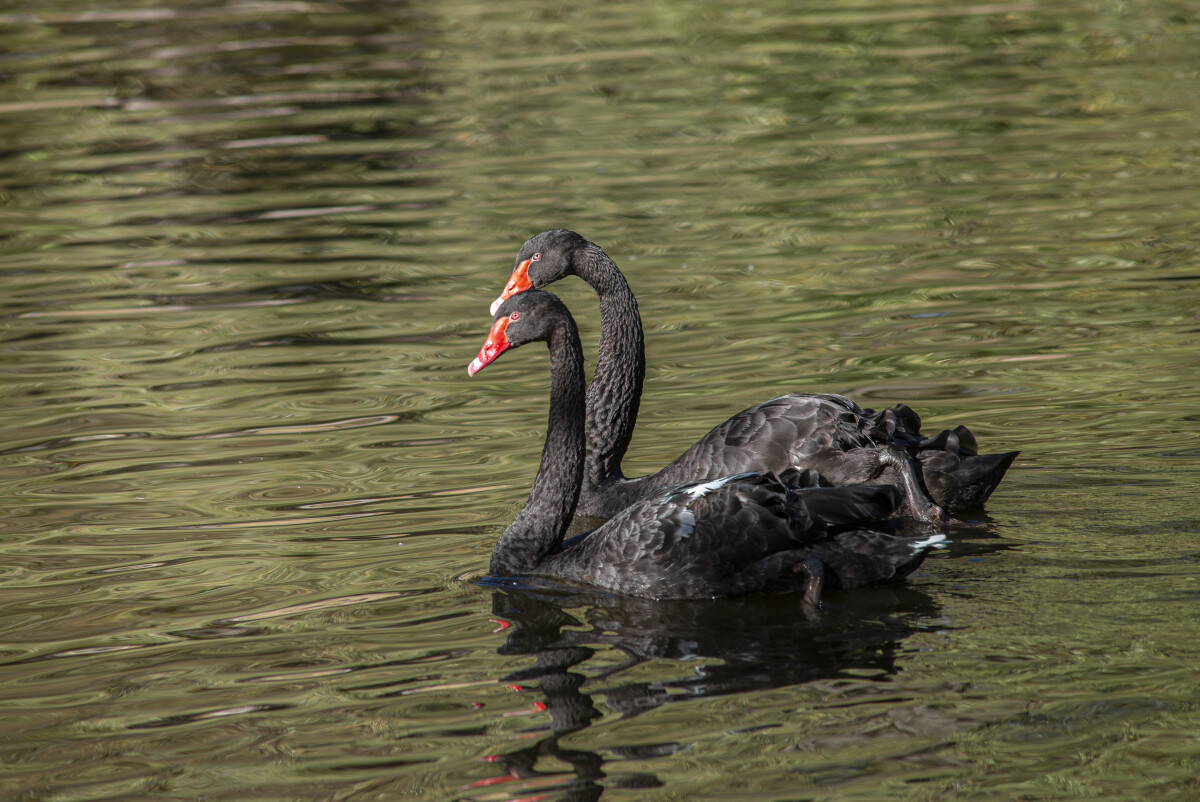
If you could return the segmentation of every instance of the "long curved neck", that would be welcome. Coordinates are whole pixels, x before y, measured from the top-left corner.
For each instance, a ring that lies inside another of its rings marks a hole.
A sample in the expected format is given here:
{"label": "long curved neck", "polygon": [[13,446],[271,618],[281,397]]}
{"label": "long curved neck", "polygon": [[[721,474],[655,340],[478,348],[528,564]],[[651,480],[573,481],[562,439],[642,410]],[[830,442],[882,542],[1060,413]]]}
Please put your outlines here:
{"label": "long curved neck", "polygon": [[621,463],[630,443],[636,423],[645,374],[644,337],[636,299],[620,270],[601,248],[589,242],[575,260],[574,272],[595,291],[600,300],[601,328],[598,357],[593,380],[587,391],[587,459],[584,478],[591,484],[599,485],[623,478]]}
{"label": "long curved neck", "polygon": [[558,327],[548,342],[551,365],[550,407],[545,443],[537,476],[524,507],[498,540],[491,557],[491,573],[497,575],[518,575],[532,572],[546,556],[557,551],[573,515],[579,497],[585,452],[584,425],[585,410],[583,357],[578,334],[574,325]]}

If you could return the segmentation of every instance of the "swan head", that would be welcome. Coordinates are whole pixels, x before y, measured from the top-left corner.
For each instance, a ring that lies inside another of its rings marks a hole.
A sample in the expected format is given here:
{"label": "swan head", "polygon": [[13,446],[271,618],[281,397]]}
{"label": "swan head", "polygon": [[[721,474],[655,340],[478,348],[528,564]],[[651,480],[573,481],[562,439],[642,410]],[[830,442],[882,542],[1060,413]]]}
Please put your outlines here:
{"label": "swan head", "polygon": [[574,261],[576,253],[586,245],[587,241],[577,233],[566,229],[551,229],[540,233],[526,241],[518,253],[513,271],[501,294],[491,305],[491,312],[494,316],[505,301],[528,290],[542,287],[574,273]]}
{"label": "swan head", "polygon": [[535,341],[549,341],[560,328],[574,328],[567,309],[555,295],[539,290],[531,290],[517,295],[500,303],[495,313],[492,326],[478,355],[468,366],[468,374],[472,376],[492,362],[507,350]]}

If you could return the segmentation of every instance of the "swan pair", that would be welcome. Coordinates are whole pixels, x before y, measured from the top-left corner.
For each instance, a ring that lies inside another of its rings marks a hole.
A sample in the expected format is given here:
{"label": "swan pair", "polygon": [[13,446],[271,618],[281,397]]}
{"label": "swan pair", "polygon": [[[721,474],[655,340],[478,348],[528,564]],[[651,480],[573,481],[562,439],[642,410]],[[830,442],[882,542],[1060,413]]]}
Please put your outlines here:
{"label": "swan pair", "polygon": [[[924,438],[917,413],[902,404],[876,414],[839,395],[784,395],[758,404],[723,422],[660,472],[636,479],[625,478],[620,466],[635,425],[645,368],[643,335],[635,298],[619,269],[602,249],[572,231],[557,229],[540,233],[523,244],[508,284],[492,306],[494,321],[484,345],[467,370],[473,375],[511,348],[535,341],[547,342],[551,359],[551,402],[546,441],[537,477],[525,506],[497,542],[491,561],[492,574],[547,576],[649,598],[700,598],[779,590],[803,590],[805,610],[815,609],[824,585],[848,588],[900,578],[915,570],[930,549],[944,544],[945,537],[906,538],[859,530],[898,515],[925,522],[943,521],[945,513],[981,505],[996,487],[1018,452],[978,456],[973,435],[964,426]],[[569,275],[580,276],[599,295],[602,327],[595,378],[585,393],[582,351],[573,317],[555,296],[537,289]],[[564,543],[564,533],[575,513],[610,518],[598,528]]]}

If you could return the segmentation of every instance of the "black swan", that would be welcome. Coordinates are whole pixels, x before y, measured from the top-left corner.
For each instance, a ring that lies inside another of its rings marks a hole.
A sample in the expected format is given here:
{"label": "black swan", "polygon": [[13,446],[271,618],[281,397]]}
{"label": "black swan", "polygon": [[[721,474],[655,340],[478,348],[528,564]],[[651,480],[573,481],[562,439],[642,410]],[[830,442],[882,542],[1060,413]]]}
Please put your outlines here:
{"label": "black swan", "polygon": [[541,576],[581,583],[627,595],[655,598],[705,598],[765,591],[803,589],[805,614],[814,611],[825,581],[847,588],[903,577],[919,566],[928,550],[946,543],[944,534],[923,538],[899,537],[876,532],[836,531],[838,527],[882,523],[900,503],[900,493],[888,486],[804,488],[803,472],[747,473],[663,489],[623,509],[598,528],[563,542],[580,492],[586,448],[583,356],[576,326],[565,306],[554,295],[533,289],[501,304],[487,339],[467,370],[472,376],[508,349],[538,340],[547,342],[551,363],[550,413],[541,463],[527,502],[499,539],[491,556],[490,573],[500,576]]}
{"label": "black swan", "polygon": [[1019,452],[978,455],[974,435],[963,425],[928,438],[920,434],[921,419],[914,410],[903,404],[878,412],[863,409],[847,397],[831,394],[787,394],[754,405],[721,423],[670,464],[654,474],[634,479],[624,477],[621,467],[636,421],[645,371],[644,338],[636,300],[617,264],[598,246],[569,230],[554,228],[530,238],[520,249],[512,276],[491,309],[519,292],[544,286],[572,274],[584,280],[599,295],[602,327],[595,376],[587,391],[587,459],[578,513],[605,518],[660,488],[747,471],[782,471],[790,467],[816,470],[828,485],[889,484],[904,492],[906,514],[923,521],[941,520],[945,514],[983,505]]}

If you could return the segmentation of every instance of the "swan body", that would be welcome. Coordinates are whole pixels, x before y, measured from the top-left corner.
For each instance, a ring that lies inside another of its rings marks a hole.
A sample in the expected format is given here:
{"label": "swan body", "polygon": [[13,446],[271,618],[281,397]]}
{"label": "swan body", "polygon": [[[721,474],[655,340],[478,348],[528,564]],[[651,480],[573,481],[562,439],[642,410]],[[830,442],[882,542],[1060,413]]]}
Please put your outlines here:
{"label": "swan body", "polygon": [[636,300],[619,268],[600,247],[569,230],[555,228],[532,237],[520,248],[511,277],[491,310],[517,294],[575,274],[588,283],[600,298],[602,328],[595,376],[587,391],[587,455],[578,513],[606,518],[661,488],[692,481],[704,481],[744,471],[816,470],[827,484],[841,486],[866,484],[895,486],[904,496],[902,514],[923,521],[940,521],[946,513],[981,506],[992,493],[1019,452],[979,455],[974,435],[963,425],[928,438],[920,433],[921,421],[916,412],[902,403],[879,412],[861,407],[844,395],[788,393],[757,404],[719,424],[666,467],[646,477],[626,478],[620,468],[635,426],[645,372],[644,337]]}
{"label": "swan body", "polygon": [[526,504],[498,540],[491,558],[492,575],[534,575],[581,583],[628,595],[660,599],[706,598],[778,590],[803,590],[806,610],[814,610],[825,583],[848,588],[899,578],[917,568],[929,550],[945,543],[945,537],[907,538],[853,529],[865,525],[883,525],[900,503],[900,494],[890,486],[817,487],[812,472],[747,472],[660,489],[620,510],[599,528],[564,542],[564,535],[574,513],[582,480],[586,452],[583,359],[575,323],[560,301],[550,294],[533,289],[501,304],[486,342],[468,370],[472,376],[509,349],[534,341],[546,341],[551,355],[551,403],[545,444],[538,472]]}

